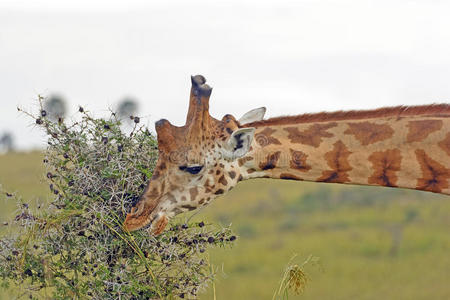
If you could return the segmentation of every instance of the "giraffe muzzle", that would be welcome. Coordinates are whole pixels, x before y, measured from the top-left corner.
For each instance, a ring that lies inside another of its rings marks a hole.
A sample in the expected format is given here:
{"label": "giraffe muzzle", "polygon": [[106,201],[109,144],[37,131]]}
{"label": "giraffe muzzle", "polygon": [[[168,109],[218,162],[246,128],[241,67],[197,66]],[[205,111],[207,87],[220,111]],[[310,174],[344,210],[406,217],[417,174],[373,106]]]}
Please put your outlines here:
{"label": "giraffe muzzle", "polygon": [[148,206],[145,203],[137,207],[132,208],[131,212],[127,214],[125,221],[123,226],[125,230],[130,231],[135,231],[144,228],[149,228],[149,232],[153,235],[157,235],[161,234],[164,230],[169,221],[168,216],[162,212],[156,212],[156,209],[153,210]]}

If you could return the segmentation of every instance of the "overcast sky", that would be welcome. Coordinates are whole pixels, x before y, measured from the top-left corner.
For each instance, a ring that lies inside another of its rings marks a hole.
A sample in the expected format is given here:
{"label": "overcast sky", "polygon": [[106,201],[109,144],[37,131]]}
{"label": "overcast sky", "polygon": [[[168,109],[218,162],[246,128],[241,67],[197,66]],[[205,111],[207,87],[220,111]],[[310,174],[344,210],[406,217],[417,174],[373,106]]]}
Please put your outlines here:
{"label": "overcast sky", "polygon": [[229,112],[238,117],[252,108],[266,106],[270,116],[345,109],[359,109],[402,104],[450,103],[450,1],[348,1],[342,0],[278,1],[145,1],[95,1],[87,0],[65,1],[36,0],[30,1],[0,0],[0,134],[7,130],[14,133],[18,146],[23,149],[43,145],[43,137],[27,118],[17,113],[16,105],[35,110],[37,95],[60,94],[68,101],[72,117],[80,104],[101,115],[106,115],[109,107],[113,108],[122,97],[131,96],[140,101],[140,114],[151,127],[156,120],[167,117],[175,125],[183,125],[186,116],[191,74],[203,74],[214,88],[210,103],[210,113],[218,118]]}

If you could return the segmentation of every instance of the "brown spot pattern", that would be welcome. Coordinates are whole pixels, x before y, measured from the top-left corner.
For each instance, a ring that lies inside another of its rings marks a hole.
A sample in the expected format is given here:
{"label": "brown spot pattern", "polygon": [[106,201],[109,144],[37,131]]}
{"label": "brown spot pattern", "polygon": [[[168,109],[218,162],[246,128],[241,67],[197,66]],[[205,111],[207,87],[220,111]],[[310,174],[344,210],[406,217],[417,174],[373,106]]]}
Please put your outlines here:
{"label": "brown spot pattern", "polygon": [[441,147],[450,157],[450,132],[447,134],[445,139],[438,143],[439,147]]}
{"label": "brown spot pattern", "polygon": [[295,175],[287,173],[281,173],[280,175],[280,179],[289,180],[293,180],[302,181],[303,179]]}
{"label": "brown spot pattern", "polygon": [[308,155],[301,151],[297,151],[292,149],[290,149],[291,158],[290,163],[290,167],[293,169],[299,170],[303,172],[308,172],[311,168],[311,166],[306,163],[306,160]]}
{"label": "brown spot pattern", "polygon": [[194,187],[189,190],[191,199],[191,201],[194,201],[198,194],[198,188],[196,187]]}
{"label": "brown spot pattern", "polygon": [[236,172],[235,171],[231,171],[228,173],[231,179],[234,179],[236,176]]}
{"label": "brown spot pattern", "polygon": [[332,123],[320,124],[314,124],[308,127],[308,129],[301,131],[296,127],[288,127],[283,129],[289,133],[288,137],[292,143],[298,143],[308,145],[315,147],[319,147],[321,143],[323,138],[329,138],[335,136],[331,133],[327,132],[328,129],[332,128],[337,126],[337,123],[333,122]]}
{"label": "brown spot pattern", "polygon": [[429,157],[422,148],[415,151],[416,157],[421,167],[422,173],[422,178],[417,179],[417,189],[438,193],[439,193],[444,189],[448,189],[448,181],[450,177],[450,170]]}
{"label": "brown spot pattern", "polygon": [[265,158],[267,159],[259,164],[259,168],[262,170],[268,170],[273,169],[275,168],[279,158],[281,154],[281,151],[277,151],[277,152],[270,154]]}
{"label": "brown spot pattern", "polygon": [[343,133],[345,134],[354,135],[357,140],[361,142],[361,144],[365,146],[371,144],[387,139],[392,137],[394,131],[389,125],[385,124],[378,124],[369,122],[365,122],[355,123],[348,123],[349,128]]}
{"label": "brown spot pattern", "polygon": [[223,194],[224,192],[224,190],[223,189],[219,189],[214,193],[217,195]]}
{"label": "brown spot pattern", "polygon": [[325,154],[325,158],[329,167],[332,169],[330,170],[323,171],[322,176],[315,181],[325,182],[338,183],[348,182],[350,181],[347,172],[353,169],[348,162],[348,158],[351,153],[347,148],[342,141],[338,141],[334,145],[333,149]]}
{"label": "brown spot pattern", "polygon": [[220,183],[225,186],[228,184],[228,183],[224,175],[222,175],[219,180],[219,184]]}
{"label": "brown spot pattern", "polygon": [[423,140],[430,134],[441,129],[443,125],[443,121],[441,120],[420,120],[418,121],[410,121],[407,126],[409,130],[407,137],[407,142],[411,143],[412,142],[419,142]]}
{"label": "brown spot pattern", "polygon": [[247,173],[250,174],[256,172],[256,169],[252,168],[251,168],[247,170]]}
{"label": "brown spot pattern", "polygon": [[371,154],[368,159],[372,164],[374,171],[372,175],[368,179],[368,183],[371,184],[386,186],[391,187],[396,187],[397,179],[396,172],[400,170],[402,157],[399,149],[391,149],[384,151],[378,151]]}
{"label": "brown spot pattern", "polygon": [[167,192],[166,197],[171,203],[177,203],[177,201],[174,195],[170,193],[168,193]]}
{"label": "brown spot pattern", "polygon": [[192,205],[186,204],[187,205],[182,205],[181,208],[186,209],[189,211],[195,210],[197,207]]}
{"label": "brown spot pattern", "polygon": [[174,213],[177,214],[183,213],[183,210],[179,209],[181,208],[175,207],[173,210]]}
{"label": "brown spot pattern", "polygon": [[214,186],[215,185],[210,185],[210,180],[207,178],[205,181],[204,186],[205,188],[209,188]]}
{"label": "brown spot pattern", "polygon": [[273,133],[277,131],[273,129],[267,127],[262,131],[255,135],[255,139],[258,144],[262,147],[264,147],[270,145],[270,144],[281,145],[281,142],[277,139],[273,137],[272,136]]}
{"label": "brown spot pattern", "polygon": [[241,168],[247,161],[249,161],[253,160],[253,157],[249,156],[245,156],[247,157],[243,157],[238,160],[238,163]]}
{"label": "brown spot pattern", "polygon": [[159,169],[156,169],[152,175],[151,179],[153,180],[157,180],[160,176],[160,172]]}

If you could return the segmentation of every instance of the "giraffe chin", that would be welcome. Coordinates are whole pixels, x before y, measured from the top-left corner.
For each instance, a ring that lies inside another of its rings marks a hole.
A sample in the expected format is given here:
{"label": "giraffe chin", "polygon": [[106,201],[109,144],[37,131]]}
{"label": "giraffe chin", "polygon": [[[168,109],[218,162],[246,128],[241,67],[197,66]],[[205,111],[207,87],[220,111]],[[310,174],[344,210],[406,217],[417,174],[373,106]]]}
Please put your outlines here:
{"label": "giraffe chin", "polygon": [[152,223],[150,229],[150,234],[156,236],[160,235],[163,232],[169,221],[169,219],[166,215],[162,214],[158,216],[157,216],[155,220]]}

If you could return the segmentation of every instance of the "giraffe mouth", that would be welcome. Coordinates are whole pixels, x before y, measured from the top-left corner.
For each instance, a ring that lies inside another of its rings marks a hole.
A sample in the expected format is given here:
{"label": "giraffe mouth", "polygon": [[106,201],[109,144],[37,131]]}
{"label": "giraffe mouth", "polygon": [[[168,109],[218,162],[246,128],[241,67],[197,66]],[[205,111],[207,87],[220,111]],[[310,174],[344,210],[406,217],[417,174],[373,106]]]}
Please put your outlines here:
{"label": "giraffe mouth", "polygon": [[143,220],[142,219],[137,222],[133,217],[134,212],[131,212],[127,217],[124,224],[124,228],[128,231],[135,231],[141,229],[148,230],[150,234],[155,236],[159,235],[163,232],[169,221],[169,218],[163,213],[159,213],[148,216]]}
{"label": "giraffe mouth", "polygon": [[169,218],[164,214],[159,213],[150,223],[149,226],[149,231],[151,235],[157,236],[161,234],[163,232],[167,225],[169,221]]}

